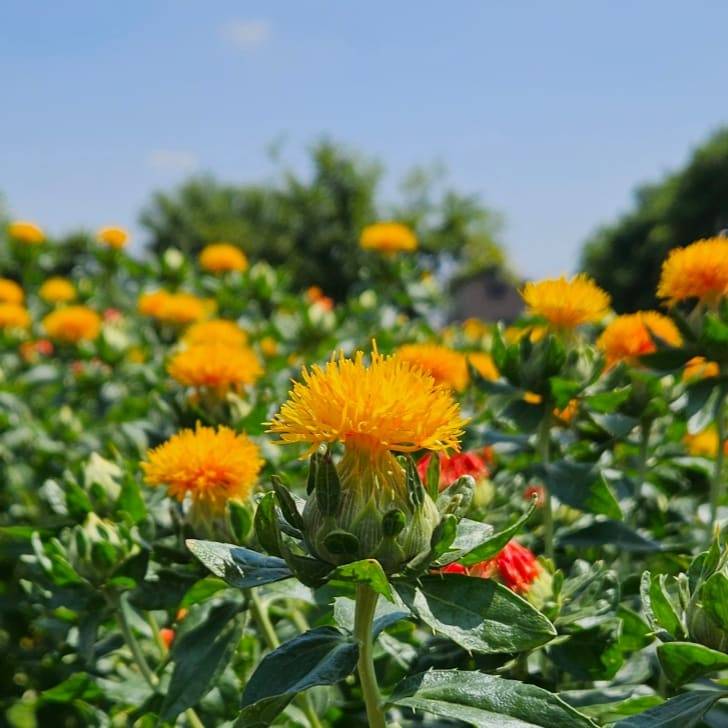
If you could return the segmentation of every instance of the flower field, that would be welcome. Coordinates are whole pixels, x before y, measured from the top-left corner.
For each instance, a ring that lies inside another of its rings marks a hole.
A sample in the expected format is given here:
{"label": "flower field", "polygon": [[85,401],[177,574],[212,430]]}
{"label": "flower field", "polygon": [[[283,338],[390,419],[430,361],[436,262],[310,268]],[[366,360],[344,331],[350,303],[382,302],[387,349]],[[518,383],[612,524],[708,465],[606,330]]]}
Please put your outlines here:
{"label": "flower field", "polygon": [[110,226],[67,250],[31,222],[15,222],[0,232],[0,646],[0,723],[17,728],[40,726],[338,726],[453,725],[562,728],[728,726],[728,549],[720,529],[728,514],[724,470],[728,381],[728,237],[690,242],[668,253],[657,291],[661,309],[615,315],[609,295],[586,275],[528,282],[520,289],[526,312],[512,325],[475,320],[440,325],[446,295],[408,226],[378,222],[361,231],[360,251],[368,260],[346,300],[333,300],[325,280],[301,292],[284,268],[251,259],[235,244],[211,241],[197,256],[173,248],[144,258],[129,255],[127,231]]}

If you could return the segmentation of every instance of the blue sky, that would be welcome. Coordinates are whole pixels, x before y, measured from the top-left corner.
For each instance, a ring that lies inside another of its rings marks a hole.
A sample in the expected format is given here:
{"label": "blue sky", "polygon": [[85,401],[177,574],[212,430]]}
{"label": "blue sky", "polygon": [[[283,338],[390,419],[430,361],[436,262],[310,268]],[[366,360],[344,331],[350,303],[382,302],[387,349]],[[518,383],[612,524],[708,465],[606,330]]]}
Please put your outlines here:
{"label": "blue sky", "polygon": [[389,190],[415,164],[444,161],[453,186],[475,194],[505,215],[504,239],[515,267],[526,276],[557,274],[574,270],[581,242],[597,225],[629,207],[633,187],[680,165],[709,132],[728,121],[728,54],[725,49],[728,2],[623,2],[488,2],[484,0],[369,2],[202,2],[198,0],[98,2],[4,0],[0,7],[0,188],[13,215],[38,221],[53,232],[117,222],[135,229],[137,213],[153,189],[169,187],[189,173],[207,171],[230,181],[265,180],[274,174],[265,149],[272,140],[285,139],[284,156],[301,165],[306,145],[324,134],[379,158],[387,165]]}

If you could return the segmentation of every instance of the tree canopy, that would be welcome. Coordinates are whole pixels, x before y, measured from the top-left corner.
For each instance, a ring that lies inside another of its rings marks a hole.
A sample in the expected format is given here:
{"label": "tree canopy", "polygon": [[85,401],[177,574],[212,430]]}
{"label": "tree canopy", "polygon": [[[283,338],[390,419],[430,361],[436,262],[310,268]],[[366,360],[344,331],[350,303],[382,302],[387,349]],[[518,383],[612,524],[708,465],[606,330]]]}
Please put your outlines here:
{"label": "tree canopy", "polygon": [[715,235],[728,225],[728,127],[718,131],[696,150],[683,168],[667,176],[660,182],[645,185],[637,189],[633,208],[613,223],[597,230],[584,246],[581,268],[594,277],[599,284],[612,294],[615,309],[620,312],[654,307],[657,303],[654,295],[662,262],[670,248],[686,245],[697,239]]}

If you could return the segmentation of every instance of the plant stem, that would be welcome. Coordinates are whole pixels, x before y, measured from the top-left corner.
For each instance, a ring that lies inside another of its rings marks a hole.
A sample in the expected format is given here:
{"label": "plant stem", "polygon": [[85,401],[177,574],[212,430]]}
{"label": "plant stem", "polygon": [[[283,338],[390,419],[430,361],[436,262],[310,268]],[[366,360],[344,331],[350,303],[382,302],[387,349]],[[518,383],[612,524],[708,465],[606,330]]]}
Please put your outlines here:
{"label": "plant stem", "polygon": [[158,623],[152,612],[147,612],[147,621],[150,626],[156,644],[160,653],[161,658],[164,659],[168,653],[168,649],[163,639],[162,639]]}
{"label": "plant stem", "polygon": [[[554,523],[552,502],[550,490],[547,484],[544,483],[543,523],[544,531],[544,552],[546,557],[552,561],[554,558]],[[545,467],[550,463],[550,436],[551,414],[546,414],[540,424],[537,433],[537,448],[540,458],[541,465]]]}
{"label": "plant stem", "polygon": [[637,476],[634,491],[634,503],[631,516],[632,526],[637,526],[639,508],[645,476],[647,469],[648,451],[651,422],[647,421],[642,421],[640,427],[640,447],[637,466]]}
{"label": "plant stem", "polygon": [[148,664],[126,618],[123,609],[120,604],[116,611],[116,617],[125,641],[131,652],[134,660],[146,681],[152,689],[156,689],[159,683],[157,676],[151,669]]}
{"label": "plant stem", "polygon": [[[250,601],[251,611],[254,618],[262,632],[268,647],[273,650],[280,646],[280,642],[271,621],[266,607],[255,589],[250,589],[248,593]],[[322,728],[322,724],[319,720],[309,695],[305,693],[301,693],[296,697],[296,701],[307,717],[312,728]]]}
{"label": "plant stem", "polygon": [[726,438],[724,409],[725,399],[725,395],[721,390],[716,406],[716,421],[718,446],[716,456],[713,475],[711,479],[710,488],[710,519],[709,521],[706,542],[709,545],[712,538],[717,520],[718,508],[721,496],[724,459],[724,450]]}
{"label": "plant stem", "polygon": [[373,646],[372,627],[378,596],[368,585],[361,583],[357,584],[356,597],[354,635],[359,645],[358,672],[366,709],[369,728],[387,728],[381,702],[373,661]]}

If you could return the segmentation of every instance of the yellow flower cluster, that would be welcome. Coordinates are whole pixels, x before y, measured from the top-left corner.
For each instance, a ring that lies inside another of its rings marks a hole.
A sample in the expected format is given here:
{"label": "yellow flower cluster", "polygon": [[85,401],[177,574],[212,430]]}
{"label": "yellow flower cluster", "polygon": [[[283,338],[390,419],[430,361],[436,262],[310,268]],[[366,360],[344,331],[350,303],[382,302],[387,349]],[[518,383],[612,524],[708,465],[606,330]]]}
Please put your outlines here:
{"label": "yellow flower cluster", "polygon": [[30,315],[26,308],[20,304],[16,303],[0,303],[0,329],[7,330],[24,330],[30,327],[31,321]]}
{"label": "yellow flower cluster", "polygon": [[97,233],[97,240],[108,247],[118,250],[126,246],[129,239],[129,235],[127,231],[121,227],[110,226],[99,229]]}
{"label": "yellow flower cluster", "polygon": [[229,243],[221,242],[207,245],[201,252],[199,256],[200,265],[203,269],[213,273],[221,273],[233,271],[243,271],[247,269],[248,265],[248,259],[240,248]]}
{"label": "yellow flower cluster", "polygon": [[72,282],[65,278],[61,277],[51,277],[42,284],[38,292],[41,299],[50,304],[67,303],[76,298],[76,290]]}
{"label": "yellow flower cluster", "polygon": [[13,280],[5,278],[0,278],[0,303],[21,304],[24,299],[24,293],[22,287]]}
{"label": "yellow flower cluster", "polygon": [[663,264],[657,292],[658,297],[666,299],[669,305],[688,299],[695,299],[707,305],[713,305],[722,297],[728,294],[728,237],[715,237],[697,241],[686,247],[673,249]]}
{"label": "yellow flower cluster", "polygon": [[432,376],[436,383],[448,386],[458,391],[464,390],[468,383],[467,359],[463,354],[447,347],[434,344],[408,344],[398,348],[396,352],[397,358],[421,369]]}
{"label": "yellow flower cluster", "polygon": [[43,319],[43,326],[50,338],[62,343],[77,343],[81,341],[89,341],[97,338],[101,329],[101,318],[96,312],[86,306],[77,305],[56,309]]}
{"label": "yellow flower cluster", "polygon": [[39,226],[32,222],[20,220],[12,222],[8,227],[8,235],[13,239],[24,244],[31,245],[35,245],[45,242],[45,237],[44,232]]}
{"label": "yellow flower cluster", "polygon": [[655,311],[641,311],[633,314],[628,314],[619,316],[609,323],[597,341],[597,346],[605,353],[608,367],[620,361],[625,361],[631,364],[637,364],[640,356],[657,351],[653,336],[658,338],[672,346],[678,346],[682,343],[682,339],[677,328],[671,319]]}
{"label": "yellow flower cluster", "polygon": [[217,344],[236,347],[244,346],[247,342],[247,333],[233,321],[221,319],[212,319],[192,324],[183,334],[182,341],[188,346]]}
{"label": "yellow flower cluster", "polygon": [[189,293],[180,292],[172,293],[162,290],[142,294],[139,298],[137,306],[140,313],[150,316],[162,322],[177,325],[190,324],[204,319],[211,315],[216,310],[216,302],[211,299],[204,299]]}
{"label": "yellow flower cluster", "polygon": [[363,228],[360,238],[360,247],[366,250],[373,250],[384,253],[391,254],[402,251],[411,252],[417,249],[418,245],[417,238],[410,228],[402,224],[394,222],[379,222]]}

